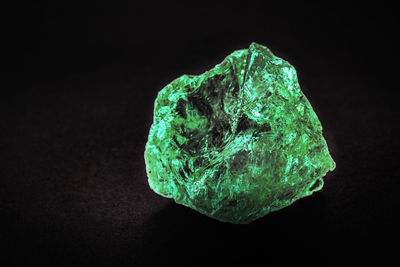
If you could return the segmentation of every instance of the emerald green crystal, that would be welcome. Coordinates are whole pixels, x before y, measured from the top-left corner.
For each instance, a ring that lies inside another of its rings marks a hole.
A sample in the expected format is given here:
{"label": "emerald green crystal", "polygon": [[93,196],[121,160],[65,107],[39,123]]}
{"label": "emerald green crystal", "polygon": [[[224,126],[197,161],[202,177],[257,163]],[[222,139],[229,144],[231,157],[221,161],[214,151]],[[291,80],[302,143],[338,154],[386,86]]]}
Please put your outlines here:
{"label": "emerald green crystal", "polygon": [[149,185],[157,193],[165,197],[172,198],[178,203],[192,208],[206,215],[221,221],[235,223],[248,223],[273,211],[281,209],[297,200],[321,189],[323,185],[322,177],[330,170],[335,169],[335,163],[329,153],[327,145],[322,133],[322,126],[310,103],[302,92],[298,83],[296,71],[289,63],[276,56],[266,47],[253,42],[248,49],[235,51],[211,70],[197,76],[191,75],[184,75],[174,80],[159,92],[154,107],[154,120],[149,133],[145,151],[145,160]]}

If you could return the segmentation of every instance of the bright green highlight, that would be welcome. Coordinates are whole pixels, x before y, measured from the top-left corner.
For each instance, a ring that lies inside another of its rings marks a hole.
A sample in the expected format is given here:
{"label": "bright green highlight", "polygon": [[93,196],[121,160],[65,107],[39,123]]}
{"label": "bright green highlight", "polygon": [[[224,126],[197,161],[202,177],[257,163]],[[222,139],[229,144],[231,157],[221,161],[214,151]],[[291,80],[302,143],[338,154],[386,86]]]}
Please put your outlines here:
{"label": "bright green highlight", "polygon": [[329,153],[327,145],[322,135],[322,126],[309,102],[300,89],[295,69],[287,62],[273,55],[269,49],[253,42],[248,49],[235,51],[213,69],[199,76],[184,75],[173,81],[159,92],[154,106],[154,122],[151,127],[145,152],[145,159],[149,185],[157,194],[174,199],[177,203],[185,205],[217,220],[234,223],[248,223],[269,213],[289,205],[298,199],[310,195],[323,187],[323,175],[335,168],[335,164]]}

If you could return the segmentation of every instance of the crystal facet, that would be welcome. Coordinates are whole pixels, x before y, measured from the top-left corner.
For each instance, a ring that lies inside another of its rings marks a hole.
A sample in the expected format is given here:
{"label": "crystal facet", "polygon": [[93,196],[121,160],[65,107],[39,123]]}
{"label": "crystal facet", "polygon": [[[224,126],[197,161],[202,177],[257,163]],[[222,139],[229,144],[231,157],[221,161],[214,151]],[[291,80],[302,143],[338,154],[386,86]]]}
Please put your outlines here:
{"label": "crystal facet", "polygon": [[145,159],[149,185],[157,194],[174,199],[177,203],[185,205],[217,220],[234,223],[248,223],[269,213],[289,205],[298,199],[310,195],[323,187],[323,175],[335,168],[335,163],[329,153],[327,145],[322,133],[322,126],[309,102],[300,89],[294,67],[284,60],[276,56],[266,47],[253,42],[248,49],[235,51],[211,70],[197,76],[184,75],[174,80],[159,92],[154,107],[154,121],[151,127],[145,151]]}

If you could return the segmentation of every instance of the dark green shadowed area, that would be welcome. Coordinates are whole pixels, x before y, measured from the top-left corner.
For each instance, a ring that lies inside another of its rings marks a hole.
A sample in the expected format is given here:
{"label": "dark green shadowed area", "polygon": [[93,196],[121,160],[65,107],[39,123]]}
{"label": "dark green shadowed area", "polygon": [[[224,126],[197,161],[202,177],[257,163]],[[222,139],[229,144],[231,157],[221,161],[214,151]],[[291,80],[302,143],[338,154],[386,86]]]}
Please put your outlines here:
{"label": "dark green shadowed area", "polygon": [[233,223],[248,223],[269,213],[289,205],[298,199],[310,195],[323,187],[323,175],[335,168],[335,164],[329,153],[327,145],[322,133],[322,126],[309,102],[300,89],[295,69],[287,62],[273,55],[269,49],[253,42],[248,49],[235,51],[213,69],[199,76],[184,75],[173,81],[159,92],[154,106],[154,121],[151,127],[145,152],[145,158],[150,187],[157,193],[163,196],[173,198],[176,202],[187,206],[218,220]]}

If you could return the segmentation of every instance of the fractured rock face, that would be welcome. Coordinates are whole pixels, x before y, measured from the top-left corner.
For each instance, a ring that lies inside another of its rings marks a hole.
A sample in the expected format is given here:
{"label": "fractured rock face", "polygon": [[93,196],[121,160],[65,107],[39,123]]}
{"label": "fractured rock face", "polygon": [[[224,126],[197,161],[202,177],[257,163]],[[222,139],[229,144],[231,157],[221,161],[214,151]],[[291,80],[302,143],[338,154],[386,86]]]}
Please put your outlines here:
{"label": "fractured rock face", "polygon": [[159,92],[154,106],[154,121],[151,127],[145,151],[145,159],[149,185],[157,193],[221,221],[236,223],[248,223],[269,213],[289,205],[298,199],[309,195],[323,187],[323,175],[335,168],[335,164],[329,153],[327,145],[322,135],[322,127],[308,100],[300,90],[295,69],[287,62],[273,55],[269,49],[253,42],[248,49],[235,51],[214,68],[201,75],[196,76],[184,75],[173,81]]}

